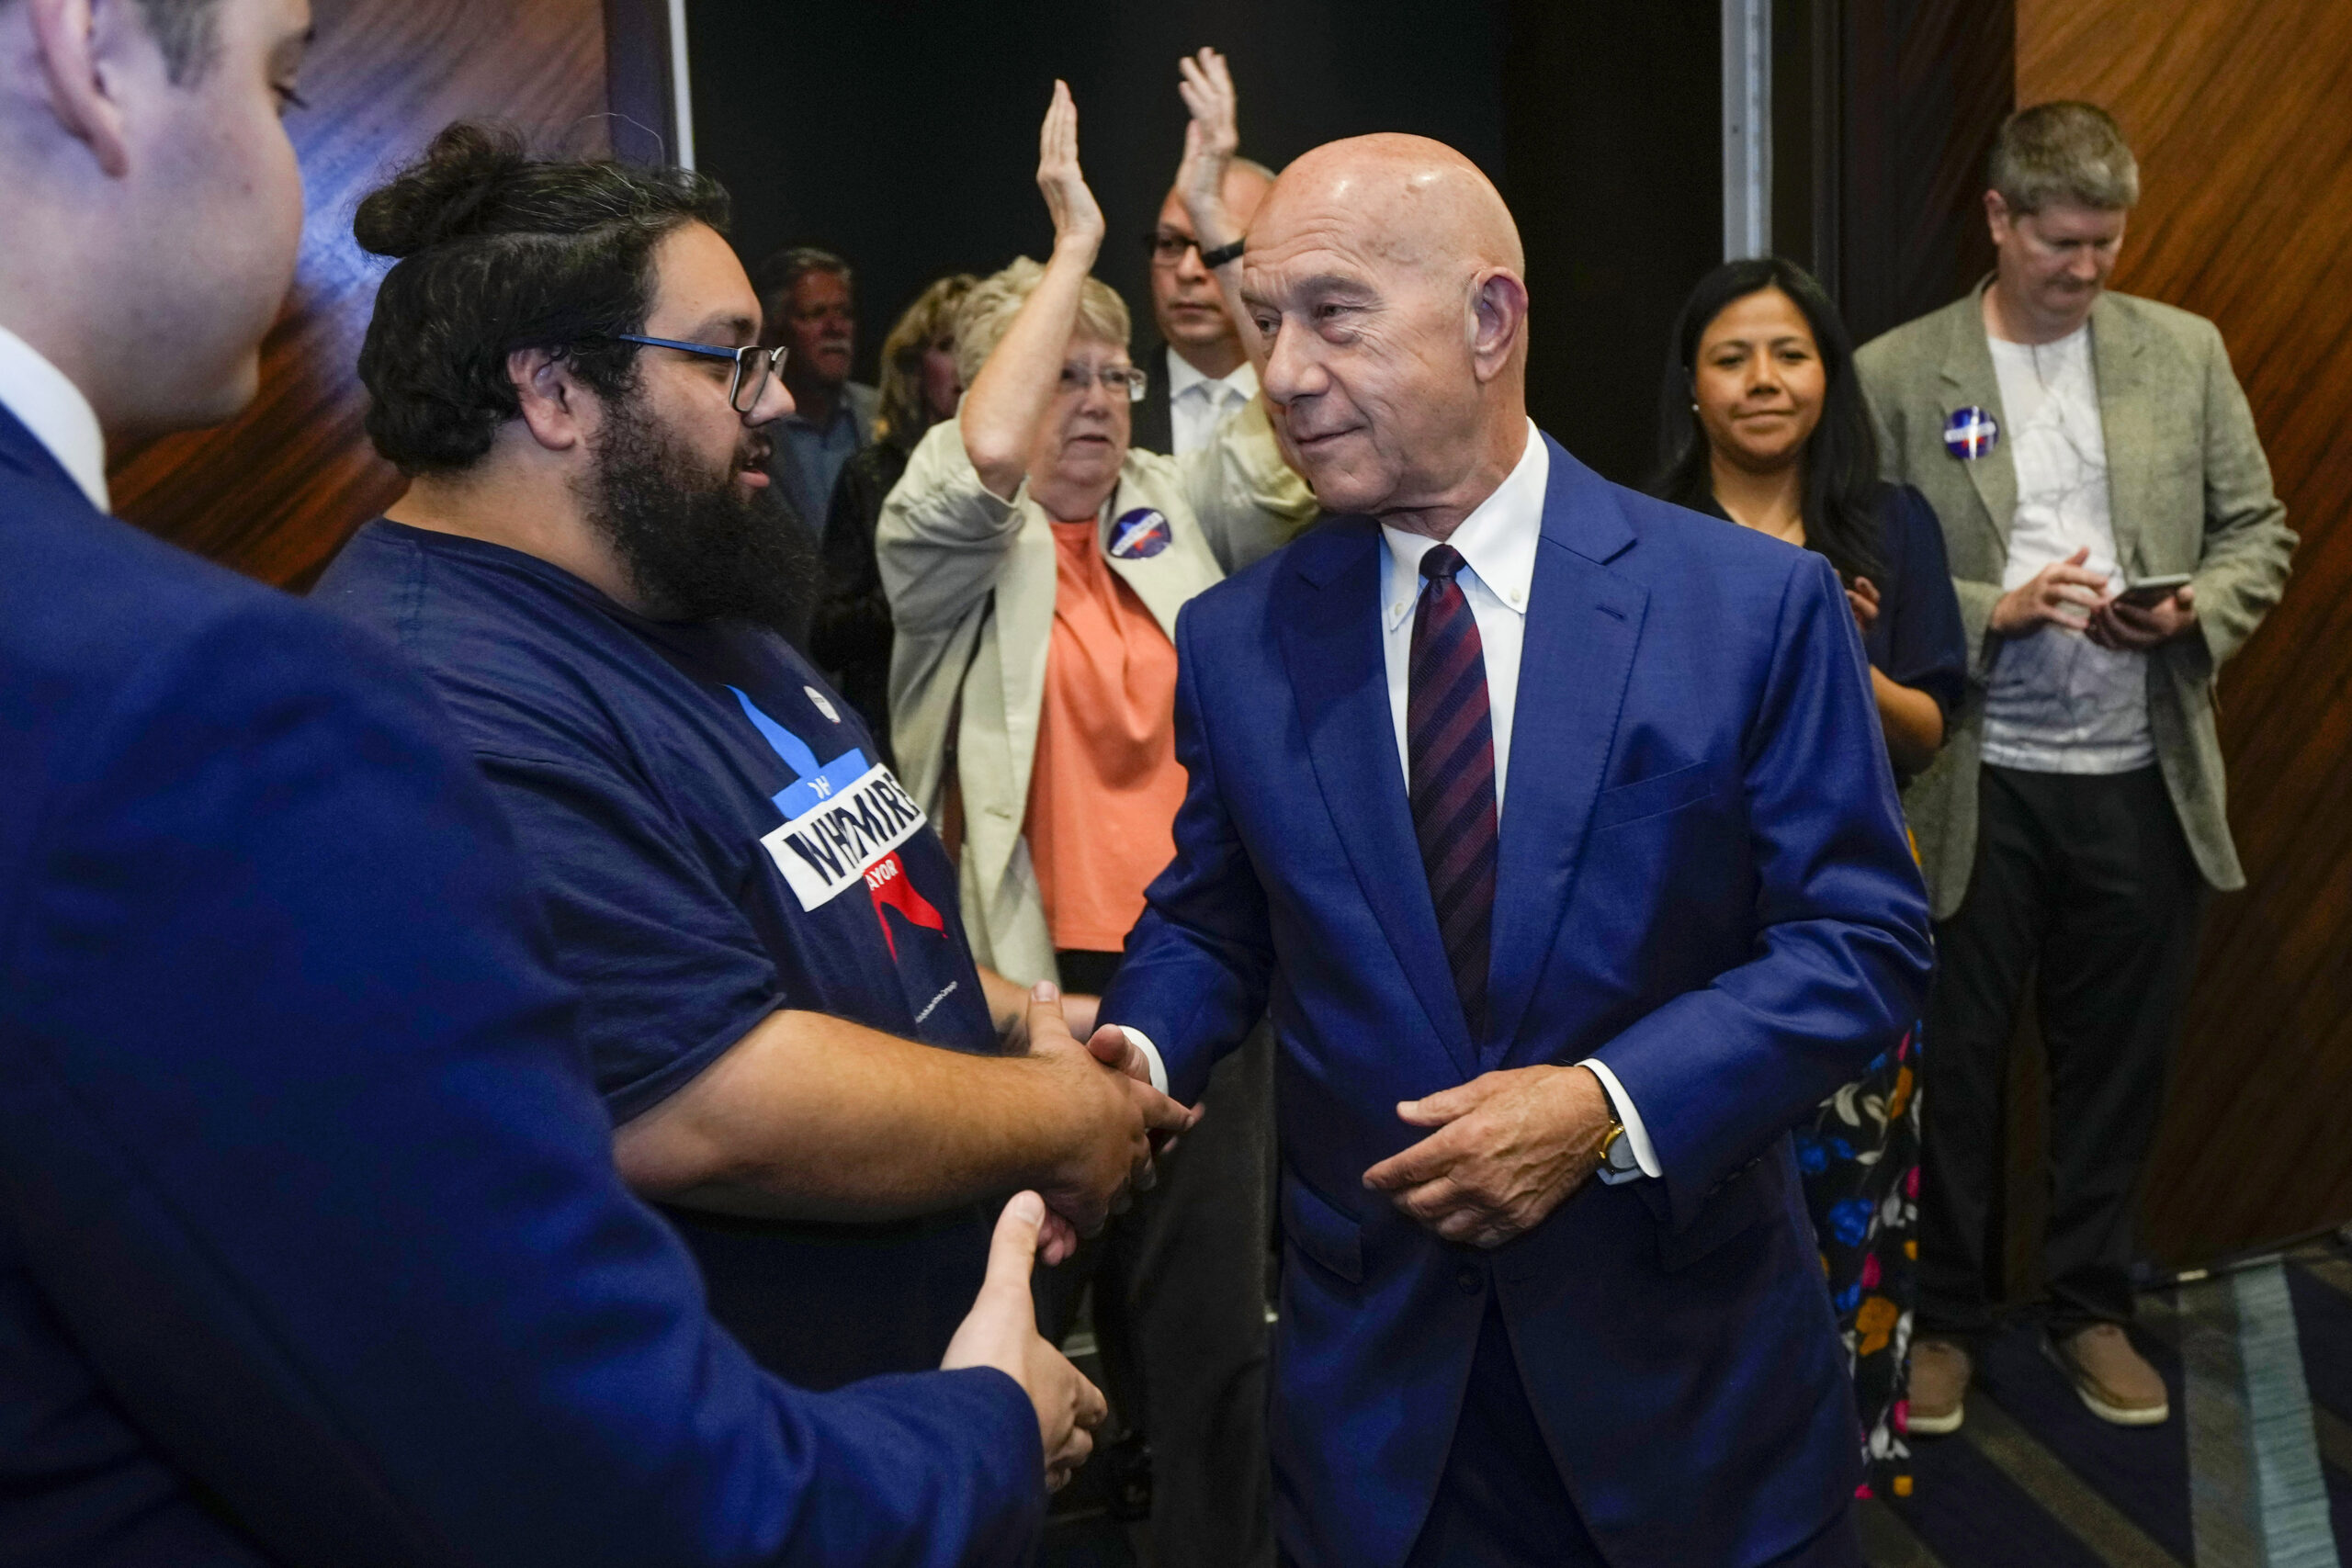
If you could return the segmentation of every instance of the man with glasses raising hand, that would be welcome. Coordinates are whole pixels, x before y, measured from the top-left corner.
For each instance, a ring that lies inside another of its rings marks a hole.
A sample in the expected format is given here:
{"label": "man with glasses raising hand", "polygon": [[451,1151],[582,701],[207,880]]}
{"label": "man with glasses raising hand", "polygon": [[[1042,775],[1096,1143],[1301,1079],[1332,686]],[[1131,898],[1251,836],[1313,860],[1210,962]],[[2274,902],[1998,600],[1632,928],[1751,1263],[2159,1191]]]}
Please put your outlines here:
{"label": "man with glasses raising hand", "polygon": [[814,1389],[936,1365],[984,1269],[993,1201],[1034,1185],[1053,1208],[1045,1253],[1062,1257],[1148,1170],[1149,1140],[1190,1121],[1160,1094],[1107,1069],[1071,1037],[1050,989],[1034,996],[976,968],[964,939],[951,861],[857,717],[775,631],[815,582],[814,563],[780,522],[765,472],[769,426],[792,408],[745,273],[722,236],[724,192],[687,172],[535,161],[501,136],[461,122],[360,208],[354,231],[365,249],[400,259],[383,281],[360,361],[373,444],[413,481],[385,519],[364,527],[322,581],[317,598],[387,635],[435,688],[517,833],[565,973],[582,991],[581,1033],[627,1179],[667,1213],[701,1263],[714,1314],[771,1371]]}

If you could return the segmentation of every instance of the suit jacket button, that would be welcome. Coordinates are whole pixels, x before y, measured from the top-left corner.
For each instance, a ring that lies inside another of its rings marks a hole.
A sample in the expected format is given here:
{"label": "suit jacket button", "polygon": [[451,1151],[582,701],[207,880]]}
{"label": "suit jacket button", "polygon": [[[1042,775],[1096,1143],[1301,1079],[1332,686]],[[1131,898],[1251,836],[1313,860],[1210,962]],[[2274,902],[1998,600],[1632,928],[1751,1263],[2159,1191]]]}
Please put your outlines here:
{"label": "suit jacket button", "polygon": [[1475,1267],[1464,1266],[1457,1272],[1456,1280],[1458,1288],[1465,1294],[1475,1295],[1481,1292],[1484,1282],[1483,1273]]}

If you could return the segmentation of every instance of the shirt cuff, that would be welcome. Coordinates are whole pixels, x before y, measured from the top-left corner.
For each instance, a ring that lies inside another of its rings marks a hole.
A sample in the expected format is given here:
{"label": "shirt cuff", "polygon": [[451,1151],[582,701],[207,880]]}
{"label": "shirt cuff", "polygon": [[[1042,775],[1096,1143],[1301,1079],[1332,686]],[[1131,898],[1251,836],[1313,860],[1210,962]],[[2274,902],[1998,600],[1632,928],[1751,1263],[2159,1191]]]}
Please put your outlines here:
{"label": "shirt cuff", "polygon": [[1636,1160],[1638,1172],[1619,1172],[1603,1166],[1597,1174],[1604,1185],[1616,1185],[1643,1177],[1654,1179],[1662,1177],[1662,1168],[1637,1108],[1611,1069],[1598,1058],[1587,1058],[1577,1065],[1590,1070],[1602,1085]]}
{"label": "shirt cuff", "polygon": [[1127,1040],[1145,1058],[1149,1073],[1152,1087],[1163,1096],[1169,1093],[1169,1079],[1161,1055],[1153,1042],[1139,1030],[1122,1025],[1120,1029]]}

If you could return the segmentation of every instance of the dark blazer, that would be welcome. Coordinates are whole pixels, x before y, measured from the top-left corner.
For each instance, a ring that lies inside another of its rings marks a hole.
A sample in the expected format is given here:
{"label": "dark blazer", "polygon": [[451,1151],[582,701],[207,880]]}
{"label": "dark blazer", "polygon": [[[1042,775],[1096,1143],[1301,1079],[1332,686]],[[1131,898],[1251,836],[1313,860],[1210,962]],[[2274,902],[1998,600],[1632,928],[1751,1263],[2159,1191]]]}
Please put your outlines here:
{"label": "dark blazer", "polygon": [[[1967,692],[1968,653],[1958,602],[1947,567],[1941,526],[1923,495],[1910,485],[1880,486],[1878,503],[1880,528],[1878,581],[1881,609],[1863,643],[1869,662],[1898,684],[1924,692],[1938,703],[1948,735]],[[1710,491],[1704,510],[1732,523]]]}
{"label": "dark blazer", "polygon": [[816,1397],[764,1377],[709,1319],[693,1265],[670,1229],[623,1188],[517,857],[480,777],[444,739],[441,713],[386,648],[359,627],[182,554],[99,513],[20,423],[0,409],[0,1562],[107,1564],[681,1564],[1027,1562],[1044,1510],[1036,1418],[1012,1381],[987,1370],[888,1379]]}
{"label": "dark blazer", "polygon": [[1172,420],[1168,352],[1164,344],[1154,337],[1134,355],[1133,362],[1148,375],[1146,399],[1131,407],[1130,446],[1142,450],[1172,455]]}
{"label": "dark blazer", "polygon": [[[1329,520],[1283,551],[1190,602],[1180,619],[1177,749],[1191,775],[1170,866],[1154,885],[1101,1017],[1140,1028],[1161,1048],[1176,1095],[1196,1100],[1214,1060],[1241,1040],[1269,1000],[1277,1034],[1283,1281],[1271,1429],[1282,1545],[1305,1568],[1392,1568],[1406,1556],[1440,1479],[1489,1292],[1497,1296],[1534,1409],[1591,1535],[1621,1568],[1758,1563],[1799,1546],[1847,1509],[1858,1475],[1851,1397],[1786,1130],[1897,1040],[1919,1012],[1931,961],[1924,891],[1908,850],[1851,612],[1824,559],[1605,483],[1555,445],[1525,637],[1496,889],[1488,1032],[1470,1033],[1441,945],[1395,745],[1380,636],[1381,535],[1368,519]],[[1583,1189],[1526,1235],[1490,1253],[1448,1244],[1362,1188],[1363,1171],[1419,1138],[1394,1107],[1489,1070],[1600,1057],[1645,1111],[1664,1178]]]}
{"label": "dark blazer", "polygon": [[887,440],[868,445],[847,462],[835,486],[822,534],[822,588],[812,618],[808,648],[810,657],[830,674],[838,689],[862,714],[887,765],[896,767],[889,738],[888,682],[894,636],[892,615],[878,569],[874,538],[883,503],[907,467],[910,450]]}

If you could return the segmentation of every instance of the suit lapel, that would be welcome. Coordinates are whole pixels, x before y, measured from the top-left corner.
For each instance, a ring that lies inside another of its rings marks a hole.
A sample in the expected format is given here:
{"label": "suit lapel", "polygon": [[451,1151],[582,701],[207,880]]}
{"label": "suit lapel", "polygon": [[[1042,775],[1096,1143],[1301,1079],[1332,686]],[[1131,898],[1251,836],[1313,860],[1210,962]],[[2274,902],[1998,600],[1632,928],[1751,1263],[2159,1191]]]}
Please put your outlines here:
{"label": "suit lapel", "polygon": [[2091,318],[2093,358],[2109,485],[2110,520],[2118,560],[2131,578],[2147,574],[2143,524],[2147,514],[2147,475],[2143,458],[2155,445],[2143,388],[2142,357],[2147,344],[2127,315],[2103,296],[2095,305]]}
{"label": "suit lapel", "polygon": [[1999,434],[1993,449],[1973,459],[1951,458],[1963,466],[1982,504],[1981,521],[1990,526],[1999,545],[1996,559],[2006,559],[2009,531],[2017,502],[2017,484],[2008,417],[2000,396],[1999,384],[1982,318],[1982,285],[1952,307],[1951,330],[1939,373],[1945,389],[1941,405],[1947,429],[1951,415],[1962,407],[1978,406],[1993,413]]}
{"label": "suit lapel", "polygon": [[1325,525],[1293,547],[1278,606],[1281,643],[1317,779],[1360,886],[1430,1021],[1465,1080],[1478,1072],[1477,1057],[1444,955],[1417,841],[1396,745],[1381,633],[1380,574],[1381,536],[1370,520],[1351,519]]}
{"label": "suit lapel", "polygon": [[1491,1026],[1488,1066],[1500,1059],[1519,1030],[1556,937],[1593,806],[1601,786],[1645,613],[1647,591],[1601,564],[1634,543],[1630,527],[1606,486],[1555,444],[1522,646],[1500,837],[1489,983]]}

